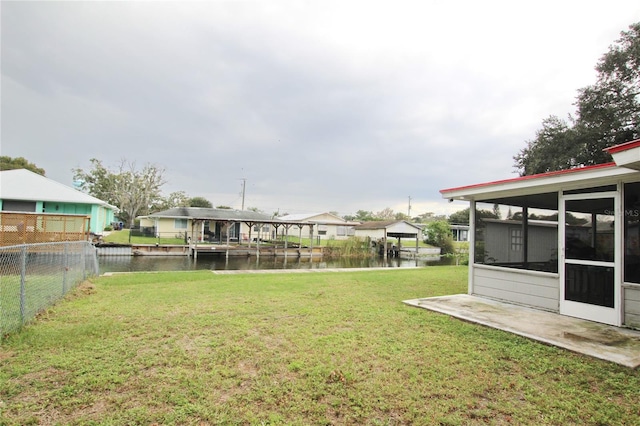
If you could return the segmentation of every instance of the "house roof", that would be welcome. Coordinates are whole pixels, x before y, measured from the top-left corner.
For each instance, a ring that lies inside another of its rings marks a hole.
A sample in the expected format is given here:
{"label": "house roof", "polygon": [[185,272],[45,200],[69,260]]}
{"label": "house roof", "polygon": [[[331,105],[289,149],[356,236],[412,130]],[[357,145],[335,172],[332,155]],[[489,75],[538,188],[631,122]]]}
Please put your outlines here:
{"label": "house roof", "polygon": [[356,231],[384,230],[387,236],[402,238],[412,238],[422,233],[422,228],[403,220],[391,220],[389,221],[377,221],[365,222],[354,227]]}
{"label": "house roof", "polygon": [[25,169],[16,169],[10,170],[0,171],[0,199],[5,200],[35,201],[98,205],[115,210],[119,209],[103,201],[78,190]]}
{"label": "house roof", "polygon": [[390,221],[372,221],[364,222],[356,226],[356,229],[361,230],[371,230],[386,229],[399,222],[405,222],[403,221],[392,220]]}
{"label": "house roof", "polygon": [[[284,221],[291,221],[295,222],[302,221],[306,221],[321,224],[351,225],[356,225],[361,222],[351,222],[344,219],[331,213],[327,212],[320,213],[314,213],[292,214],[287,215],[277,218]],[[325,218],[321,216],[327,216],[330,218]]]}
{"label": "house roof", "polygon": [[640,139],[639,139],[610,147],[604,150],[612,156],[617,165],[637,170],[640,170]]}
{"label": "house roof", "polygon": [[324,213],[304,213],[300,214],[290,214],[278,217],[280,218],[278,219],[285,220],[307,220],[314,217],[322,215]]}
{"label": "house roof", "polygon": [[526,176],[441,190],[443,198],[462,200],[485,200],[493,198],[504,198],[514,196],[528,195],[570,189],[579,189],[588,185],[592,187],[614,183],[619,180],[624,181],[635,181],[640,180],[640,139],[607,148],[603,150],[612,155],[614,162]]}
{"label": "house roof", "polygon": [[406,221],[402,220],[392,220],[388,221],[374,221],[364,222],[360,224],[355,226],[356,229],[361,230],[369,230],[388,229],[399,225],[412,227],[417,230],[421,230],[421,227]]}
{"label": "house roof", "polygon": [[563,189],[579,189],[588,186],[603,186],[620,181],[634,181],[640,179],[640,175],[637,171],[623,167],[618,167],[614,162],[572,169],[525,176],[514,178],[447,189],[440,190],[443,197],[452,200],[484,200],[545,193],[546,192],[553,192]]}
{"label": "house roof", "polygon": [[184,218],[200,220],[217,220],[219,221],[230,220],[268,222],[271,221],[271,216],[261,213],[252,211],[229,209],[201,208],[202,207],[177,207],[145,216],[151,218]]}

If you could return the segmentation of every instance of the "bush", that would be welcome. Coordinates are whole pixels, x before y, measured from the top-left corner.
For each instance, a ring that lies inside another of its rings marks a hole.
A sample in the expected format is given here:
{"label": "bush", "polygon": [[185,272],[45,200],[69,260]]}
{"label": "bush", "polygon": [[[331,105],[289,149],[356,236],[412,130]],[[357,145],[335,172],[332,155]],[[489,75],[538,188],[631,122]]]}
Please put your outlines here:
{"label": "bush", "polygon": [[426,227],[426,237],[425,239],[428,244],[441,248],[441,254],[445,255],[455,253],[454,243],[450,225],[446,220],[429,222]]}

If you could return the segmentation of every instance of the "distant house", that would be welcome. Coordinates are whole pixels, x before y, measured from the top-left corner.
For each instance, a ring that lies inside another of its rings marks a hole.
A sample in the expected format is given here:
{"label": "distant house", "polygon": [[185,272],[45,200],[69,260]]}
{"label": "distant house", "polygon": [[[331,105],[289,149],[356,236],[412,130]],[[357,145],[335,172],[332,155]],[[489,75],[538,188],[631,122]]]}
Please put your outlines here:
{"label": "distant house", "polygon": [[452,234],[453,240],[461,242],[469,241],[469,225],[461,224],[451,224],[450,226]]}
{"label": "distant house", "polygon": [[[444,199],[470,201],[470,257],[468,293],[476,295],[617,326],[640,328],[640,139],[607,149],[615,162],[441,190]],[[502,219],[483,219],[477,212],[490,209],[498,211]]]}
{"label": "distant house", "polygon": [[114,216],[118,208],[92,196],[28,170],[24,169],[0,171],[0,211],[4,212],[61,215],[70,215],[85,216],[89,218],[88,232],[99,234],[114,221]]}
{"label": "distant house", "polygon": [[[402,239],[409,239],[416,242],[414,245],[417,251],[422,232],[422,228],[403,220],[393,220],[389,221],[375,221],[365,222],[355,226],[355,237],[370,238],[373,244],[383,248],[380,253],[386,255],[389,253],[396,255],[402,249]],[[396,239],[395,244],[392,239]]]}
{"label": "distant house", "polygon": [[231,209],[223,209],[192,207],[178,207],[139,217],[140,227],[143,232],[152,236],[184,238],[193,241],[223,242],[228,241],[240,242],[258,238],[266,240],[275,238],[275,227],[270,216],[252,211],[243,211]]}
{"label": "distant house", "polygon": [[[294,214],[282,216],[277,219],[287,222],[307,222],[314,225],[314,237],[318,237],[323,240],[343,240],[355,235],[355,231],[354,226],[359,225],[361,222],[351,222],[330,213],[308,213],[304,214]],[[296,225],[290,229],[290,234],[297,234],[301,233],[305,238],[310,236],[310,229],[309,225],[303,225],[300,227]]]}

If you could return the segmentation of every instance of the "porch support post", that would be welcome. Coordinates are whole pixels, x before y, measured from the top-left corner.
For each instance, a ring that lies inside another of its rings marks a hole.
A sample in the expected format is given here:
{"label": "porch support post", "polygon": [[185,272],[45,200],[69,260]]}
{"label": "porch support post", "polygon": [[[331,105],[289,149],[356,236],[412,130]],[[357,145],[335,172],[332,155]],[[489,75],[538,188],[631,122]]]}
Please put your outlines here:
{"label": "porch support post", "polygon": [[313,224],[309,224],[310,232],[310,248],[309,246],[310,262],[314,261],[313,260],[313,247],[314,233]]}
{"label": "porch support post", "polygon": [[285,235],[284,247],[285,253],[285,260],[287,259],[288,253],[288,234],[289,228],[293,225],[285,224],[284,223]]}
{"label": "porch support post", "polygon": [[387,237],[387,233],[386,228],[384,228],[383,247],[383,258],[385,261],[386,262],[388,256]]}
{"label": "porch support post", "polygon": [[260,256],[260,245],[261,235],[263,223],[258,223],[258,232],[256,244],[256,254],[258,260]]}
{"label": "porch support post", "polygon": [[528,221],[528,206],[523,206],[522,214],[523,214],[522,232],[523,236],[523,261],[525,269],[527,269],[528,261],[528,228],[529,230]]}
{"label": "porch support post", "polygon": [[275,230],[274,246],[274,257],[277,256],[277,243],[278,231],[278,227],[281,225],[279,224],[274,223],[272,224]]}
{"label": "porch support post", "polygon": [[298,224],[299,230],[299,244],[298,253],[298,257],[301,257],[302,243],[302,229],[303,225],[302,224]]}
{"label": "porch support post", "polygon": [[191,222],[191,229],[190,246],[192,247],[194,260],[197,259],[197,253],[198,255],[197,248],[197,244],[198,243],[193,240],[197,240],[194,236],[194,228],[195,222],[193,219]]}
{"label": "porch support post", "polygon": [[251,244],[252,240],[251,236],[252,234],[253,222],[245,222],[245,224],[249,227],[248,242],[248,248],[250,251],[251,247]]}
{"label": "porch support post", "polygon": [[469,260],[468,288],[468,294],[473,294],[474,290],[473,275],[474,277],[475,251],[475,239],[476,217],[475,210],[476,212],[476,204],[475,200],[470,201],[469,220],[469,231],[468,238],[469,246],[468,250]]}
{"label": "porch support post", "polygon": [[225,222],[225,224],[227,227],[226,249],[225,257],[227,261],[229,257],[230,237],[230,228],[235,225],[233,222]]}

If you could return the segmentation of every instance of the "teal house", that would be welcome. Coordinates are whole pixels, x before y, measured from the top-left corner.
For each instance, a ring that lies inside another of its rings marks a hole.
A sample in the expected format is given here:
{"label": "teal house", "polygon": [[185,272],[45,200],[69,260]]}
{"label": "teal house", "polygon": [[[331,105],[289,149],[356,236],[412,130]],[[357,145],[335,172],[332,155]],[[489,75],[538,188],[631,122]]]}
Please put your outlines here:
{"label": "teal house", "polygon": [[89,217],[89,233],[99,234],[114,221],[118,208],[103,201],[80,191],[25,169],[0,171],[0,211],[7,212],[41,213],[63,215],[81,215]]}

